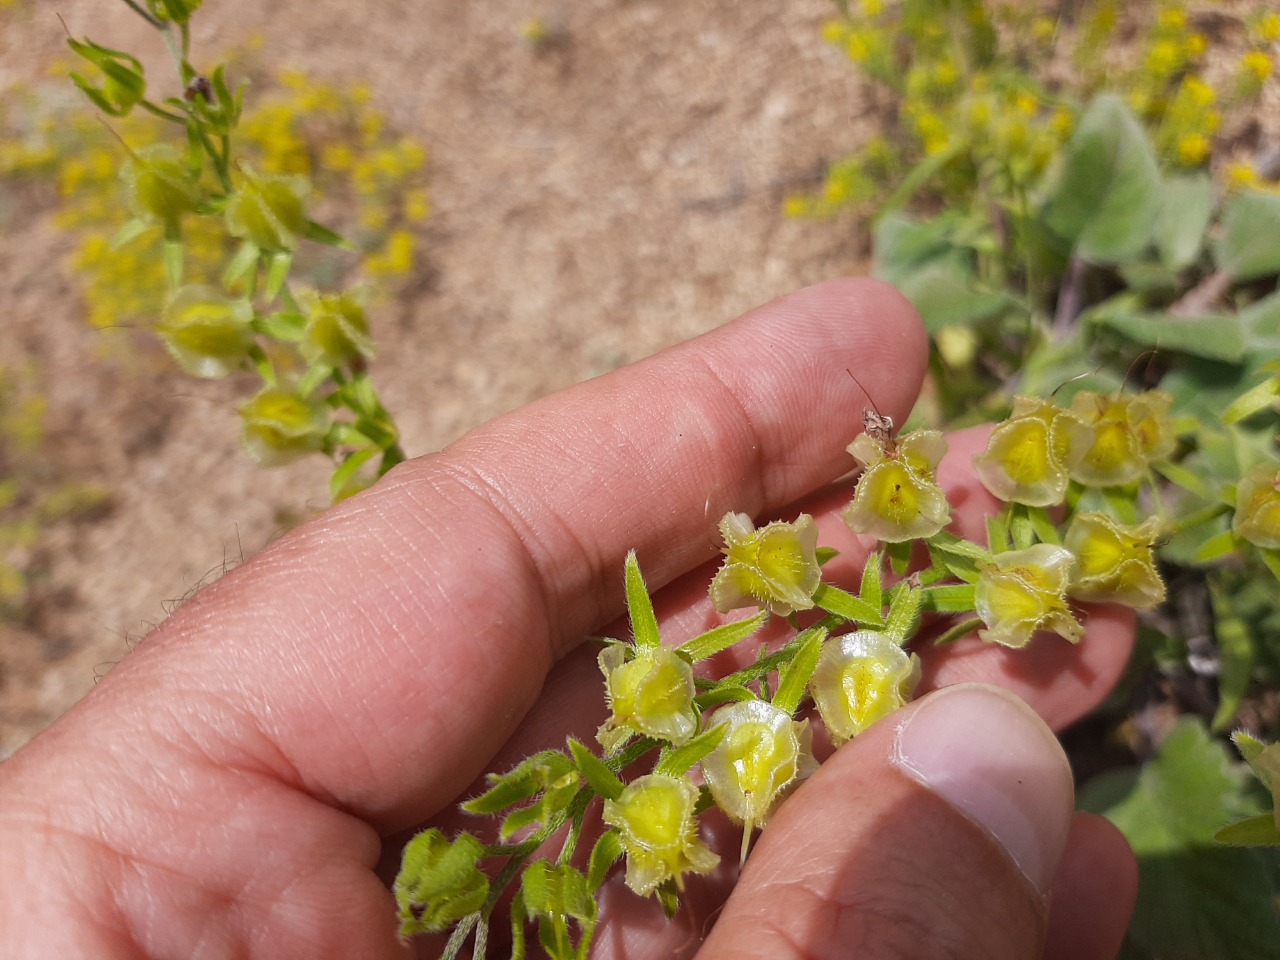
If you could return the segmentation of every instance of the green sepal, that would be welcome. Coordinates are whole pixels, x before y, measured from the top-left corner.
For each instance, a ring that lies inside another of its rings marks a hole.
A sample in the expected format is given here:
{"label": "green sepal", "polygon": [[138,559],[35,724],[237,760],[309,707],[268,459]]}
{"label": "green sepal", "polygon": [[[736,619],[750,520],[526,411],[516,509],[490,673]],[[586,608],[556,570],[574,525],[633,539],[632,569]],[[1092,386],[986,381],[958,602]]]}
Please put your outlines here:
{"label": "green sepal", "polygon": [[1024,509],[1019,509],[1020,504],[1010,511],[1009,531],[1015,550],[1024,550],[1032,546],[1035,542],[1035,531],[1030,519]]}
{"label": "green sepal", "polygon": [[486,777],[492,786],[482,794],[461,804],[460,808],[467,813],[475,815],[488,815],[497,813],[524,801],[566,775],[575,771],[576,767],[572,759],[561,750],[543,750],[529,756],[505,774],[491,774]]}
{"label": "green sepal", "polygon": [[679,908],[679,895],[673,880],[667,880],[656,889],[655,894],[663,910],[664,914],[668,920],[673,919]]}
{"label": "green sepal", "polygon": [[905,575],[910,565],[915,541],[907,540],[886,544],[885,548],[890,563],[890,567],[894,574],[900,577]]}
{"label": "green sepal", "polygon": [[360,449],[372,448],[376,451],[382,449],[376,440],[360,430],[356,425],[346,422],[334,422],[327,433],[327,442],[332,448],[345,447]]}
{"label": "green sepal", "polygon": [[696,663],[729,648],[757,631],[769,617],[768,611],[762,611],[752,617],[719,626],[687,641],[676,648],[676,652],[691,663]]}
{"label": "green sepal", "polygon": [[902,645],[910,639],[917,625],[920,609],[923,599],[923,591],[906,582],[899,582],[889,593],[889,609],[884,631],[887,637]]}
{"label": "green sepal", "polygon": [[855,621],[879,627],[884,623],[882,608],[873,606],[863,599],[824,582],[819,584],[813,595],[813,600],[821,609],[850,621]]}
{"label": "green sepal", "polygon": [[990,551],[994,553],[1004,552],[1010,549],[1010,521],[1011,505],[1006,505],[1005,508],[986,518],[987,539]]}
{"label": "green sepal", "polygon": [[620,833],[615,829],[609,829],[602,834],[594,846],[590,855],[587,878],[587,889],[593,895],[599,890],[612,866],[622,855],[624,851]]}
{"label": "green sepal", "polygon": [[972,584],[949,584],[923,588],[923,608],[930,612],[945,613],[968,612],[974,610],[976,587]]}
{"label": "green sepal", "polygon": [[815,557],[819,566],[822,566],[840,555],[840,551],[836,549],[828,547],[818,547],[815,551]]}
{"label": "green sepal", "polygon": [[817,625],[805,631],[792,642],[797,648],[793,659],[780,670],[777,690],[772,699],[773,705],[794,716],[807,689],[817,664],[828,631]]}
{"label": "green sepal", "polygon": [[377,448],[370,448],[349,453],[334,471],[329,480],[329,490],[331,501],[337,502],[342,499],[362,467],[380,453]]}
{"label": "green sepal", "polygon": [[354,250],[356,246],[342,236],[314,221],[308,220],[302,235],[305,239],[328,246],[346,250]]}
{"label": "green sepal", "polygon": [[1277,825],[1276,814],[1268,812],[1256,815],[1227,825],[1216,832],[1213,838],[1215,842],[1227,845],[1252,847],[1267,846],[1280,846],[1280,825]]}
{"label": "green sepal", "polygon": [[652,602],[639,567],[636,552],[633,550],[628,553],[625,563],[625,583],[626,603],[637,650],[648,650],[655,649],[661,645],[657,621]]}
{"label": "green sepal", "polygon": [[527,917],[522,890],[517,889],[512,899],[510,913],[512,941],[512,952],[509,960],[526,960],[526,948],[525,925]]}
{"label": "green sepal", "polygon": [[1205,498],[1209,495],[1204,482],[1197,473],[1182,466],[1168,461],[1162,461],[1151,465],[1154,470],[1174,485],[1200,498]]}
{"label": "green sepal", "polygon": [[624,785],[607,765],[582,744],[572,738],[568,738],[568,744],[577,768],[593,791],[605,799],[617,800],[624,789]]}
{"label": "green sepal", "polygon": [[712,727],[681,745],[664,750],[654,768],[654,772],[674,777],[682,777],[695,765],[712,752],[719,744],[727,731],[727,727],[723,724]]}
{"label": "green sepal", "polygon": [[465,833],[450,841],[436,828],[416,834],[405,847],[400,870],[393,885],[393,892],[399,909],[401,938],[406,938],[417,933],[442,931],[464,917],[482,909],[489,892],[489,880],[477,865],[485,851],[484,845],[475,837]]}
{"label": "green sepal", "polygon": [[[310,396],[333,375],[333,368],[320,362],[308,367],[297,383],[296,390],[301,396]],[[362,432],[365,432],[361,423]]]}

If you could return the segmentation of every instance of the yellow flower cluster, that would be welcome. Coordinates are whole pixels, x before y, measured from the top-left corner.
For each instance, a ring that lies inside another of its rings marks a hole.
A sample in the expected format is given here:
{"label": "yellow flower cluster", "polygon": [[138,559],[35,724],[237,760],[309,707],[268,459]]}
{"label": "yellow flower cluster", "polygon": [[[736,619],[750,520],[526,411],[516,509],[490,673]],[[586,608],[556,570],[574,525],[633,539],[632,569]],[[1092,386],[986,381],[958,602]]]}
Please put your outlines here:
{"label": "yellow flower cluster", "polygon": [[[430,213],[424,178],[426,151],[421,143],[392,129],[381,114],[369,107],[370,90],[362,85],[346,88],[318,82],[297,71],[285,70],[278,75],[273,89],[249,106],[236,137],[240,156],[263,176],[292,174],[311,178],[314,202],[332,199],[335,209],[354,211],[354,220],[334,225],[356,242],[362,271],[384,286],[412,274],[418,255],[417,227]],[[172,138],[172,130],[160,120],[139,111],[112,121],[113,134],[104,129],[89,106],[61,107],[62,99],[14,88],[6,93],[4,114],[0,114],[0,175],[54,183],[60,201],[54,222],[78,237],[71,265],[81,275],[90,321],[97,328],[130,323],[153,324],[162,313],[167,287],[160,224],[117,245],[112,240],[131,214],[122,203],[121,172],[129,160],[123,142],[135,150]],[[184,216],[182,222],[186,279],[215,285],[234,249],[219,217]]]}

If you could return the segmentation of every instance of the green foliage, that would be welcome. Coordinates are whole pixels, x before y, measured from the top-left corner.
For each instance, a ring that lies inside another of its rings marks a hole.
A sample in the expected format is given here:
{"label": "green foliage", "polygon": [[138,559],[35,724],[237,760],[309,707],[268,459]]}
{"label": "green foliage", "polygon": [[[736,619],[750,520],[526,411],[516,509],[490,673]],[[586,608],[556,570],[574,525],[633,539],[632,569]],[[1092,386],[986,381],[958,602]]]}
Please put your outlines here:
{"label": "green foliage", "polygon": [[[335,460],[331,493],[336,500],[361,488],[403,458],[395,425],[373,388],[366,369],[374,351],[366,311],[372,298],[366,289],[343,288],[359,270],[371,282],[394,285],[414,268],[415,227],[428,213],[421,173],[426,153],[419,144],[388,129],[363,86],[337,88],[286,70],[269,78],[250,54],[201,72],[189,57],[190,21],[200,4],[184,0],[157,0],[133,9],[163,35],[174,60],[179,96],[161,96],[172,81],[147,81],[135,56],[72,37],[68,44],[82,66],[71,79],[113,123],[109,130],[88,110],[52,106],[57,100],[33,96],[0,118],[10,136],[0,137],[0,176],[55,180],[61,200],[58,222],[79,236],[75,265],[83,272],[91,322],[96,326],[137,325],[153,327],[184,371],[205,378],[250,369],[262,379],[260,394],[242,408],[246,448],[262,463],[274,465],[314,451]],[[311,219],[310,209],[336,202],[349,211],[342,230],[354,233],[353,243]],[[249,79],[277,89],[245,103]],[[280,419],[289,396],[301,417]]]}
{"label": "green foliage", "polygon": [[1184,717],[1166,739],[1157,757],[1139,772],[1126,770],[1097,779],[1080,791],[1080,806],[1106,815],[1124,832],[1140,862],[1140,886],[1135,916],[1129,932],[1126,956],[1189,960],[1280,957],[1280,916],[1272,901],[1280,891],[1280,863],[1273,855],[1214,844],[1215,833],[1224,822],[1258,810],[1256,799],[1245,791],[1242,775],[1229,764],[1223,747],[1209,737],[1202,724]]}

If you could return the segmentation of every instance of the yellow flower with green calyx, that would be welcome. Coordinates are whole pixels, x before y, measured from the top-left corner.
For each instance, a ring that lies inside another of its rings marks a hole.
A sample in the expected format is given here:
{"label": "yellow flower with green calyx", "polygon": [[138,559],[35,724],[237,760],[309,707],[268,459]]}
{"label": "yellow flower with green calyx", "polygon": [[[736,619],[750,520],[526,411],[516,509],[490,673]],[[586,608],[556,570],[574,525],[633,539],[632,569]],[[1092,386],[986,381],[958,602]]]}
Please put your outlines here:
{"label": "yellow flower with green calyx", "polygon": [[722,740],[701,763],[703,777],[716,803],[734,822],[745,824],[744,848],[753,827],[763,826],[790,785],[810,775],[817,767],[811,748],[811,734],[807,720],[797,722],[782,708],[761,700],[748,700],[721,708],[714,716],[713,725],[727,728]]}
{"label": "yellow flower with green calyx", "polygon": [[975,469],[980,479],[990,492],[1002,501],[1022,503],[1031,506],[1047,506],[1062,503],[1072,471],[1093,444],[1094,432],[1080,417],[1045,400],[1021,396],[1015,398],[1011,417],[993,429],[986,450],[974,458]]}
{"label": "yellow flower with green calyx", "polygon": [[610,718],[600,727],[596,737],[606,752],[611,752],[636,733],[673,743],[683,743],[697,730],[698,716],[693,703],[695,688],[691,665],[672,650],[660,647],[638,651],[632,660],[625,659],[629,648],[626,644],[612,643],[599,654],[599,665],[606,678],[606,698],[611,710]]}
{"label": "yellow flower with green calyx", "polygon": [[910,655],[881,632],[863,630],[832,639],[824,646],[810,684],[810,689],[828,731],[836,743],[841,743],[861,733],[879,719],[890,714],[909,701],[920,679],[921,669],[918,657]]}
{"label": "yellow flower with green calyx", "polygon": [[237,368],[246,357],[255,338],[251,325],[254,314],[252,306],[246,299],[231,299],[212,287],[200,285],[188,285],[177,291],[169,301],[156,329],[166,347],[186,372],[197,377],[216,378],[225,376]]}
{"label": "yellow flower with green calyx", "polygon": [[1155,606],[1165,599],[1165,585],[1155,567],[1152,545],[1160,529],[1160,520],[1152,518],[1137,526],[1121,525],[1107,515],[1099,513],[1081,513],[1074,518],[1065,539],[1065,545],[1076,557],[1076,572],[1068,593],[1079,599],[1113,602],[1140,609]]}
{"label": "yellow flower with green calyx", "polygon": [[265,252],[292,252],[309,226],[304,205],[311,188],[306,177],[294,175],[255,176],[246,172],[245,180],[227,205],[225,216],[228,230],[232,235],[248,240]]}
{"label": "yellow flower with green calyx", "polygon": [[1037,544],[1029,548],[996,554],[992,562],[981,566],[975,592],[975,610],[987,627],[979,632],[980,639],[1013,648],[1024,647],[1038,630],[1052,630],[1074,643],[1080,639],[1083,629],[1072,613],[1066,597],[1075,560],[1069,550],[1053,544]]}
{"label": "yellow flower with green calyx", "polygon": [[1268,549],[1280,549],[1280,465],[1269,463],[1256,465],[1248,471],[1237,486],[1236,507],[1232,523],[1232,529],[1235,535],[1257,546]]}
{"label": "yellow flower with green calyx", "polygon": [[812,517],[802,514],[793,522],[772,522],[757,530],[747,514],[729,513],[720,521],[720,530],[725,542],[726,561],[712,581],[709,594],[717,610],[722,613],[739,607],[756,604],[782,616],[814,607],[812,595],[820,583],[821,573],[816,556],[818,530]]}
{"label": "yellow flower with green calyx", "polygon": [[861,434],[847,450],[866,467],[858,482],[852,503],[842,511],[841,517],[854,532],[871,536],[886,542],[899,542],[933,536],[949,523],[950,507],[935,478],[937,465],[946,450],[946,443],[940,431],[922,430],[897,439],[872,431]]}
{"label": "yellow flower with green calyx", "polygon": [[249,454],[263,466],[281,465],[322,449],[332,420],[330,408],[322,402],[303,397],[289,390],[268,386],[240,410],[243,421],[242,437]]}
{"label": "yellow flower with green calyx", "polygon": [[708,873],[718,865],[719,857],[698,837],[695,810],[700,790],[687,780],[663,774],[648,774],[630,783],[616,800],[605,800],[602,820],[618,830],[627,859],[626,885],[641,897],[653,893],[664,881],[673,880],[678,889],[683,889],[683,876],[687,873]]}
{"label": "yellow flower with green calyx", "polygon": [[311,294],[300,297],[308,317],[299,349],[309,364],[324,363],[334,366],[345,366],[373,357],[374,345],[369,333],[368,322],[364,307],[357,296],[351,293],[331,294]]}
{"label": "yellow flower with green calyx", "polygon": [[1073,400],[1071,411],[1095,429],[1094,443],[1071,472],[1071,478],[1087,486],[1120,486],[1137,481],[1145,475],[1151,462],[1167,457],[1176,444],[1168,417],[1172,397],[1156,390],[1134,395],[1105,395],[1090,391],[1081,391]]}

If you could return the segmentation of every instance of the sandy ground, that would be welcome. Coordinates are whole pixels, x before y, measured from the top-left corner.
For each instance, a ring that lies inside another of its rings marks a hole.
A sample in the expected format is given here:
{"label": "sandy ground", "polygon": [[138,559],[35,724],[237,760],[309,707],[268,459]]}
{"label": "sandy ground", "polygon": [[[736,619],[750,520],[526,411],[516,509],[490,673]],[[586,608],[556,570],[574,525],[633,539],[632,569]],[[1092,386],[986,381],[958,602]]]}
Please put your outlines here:
{"label": "sandy ground", "polygon": [[[431,452],[496,414],[696,335],[759,303],[816,280],[860,269],[867,241],[852,224],[787,221],[781,203],[860,137],[870,122],[859,85],[842,56],[819,39],[829,0],[573,0],[445,0],[361,2],[346,0],[206,0],[194,34],[197,51],[230,50],[257,32],[280,62],[333,82],[368,81],[391,121],[429,144],[432,204],[425,265],[405,296],[377,313],[374,376],[403,428],[409,453]],[[327,503],[323,462],[263,472],[240,454],[234,408],[251,385],[246,381],[194,382],[176,373],[151,339],[134,334],[106,338],[88,327],[76,280],[65,265],[71,242],[51,227],[46,211],[0,206],[0,296],[8,362],[35,360],[49,404],[49,448],[67,477],[100,482],[111,496],[105,515],[45,530],[36,616],[29,627],[0,630],[0,758],[8,754],[73,703],[183,595],[266,543],[286,523]],[[123,5],[103,0],[40,0],[0,13],[0,90],[17,80],[37,84],[63,44],[59,12],[72,32],[114,47],[156,50],[156,40]],[[518,38],[518,25],[535,14],[565,30],[567,43],[539,54]]]}

